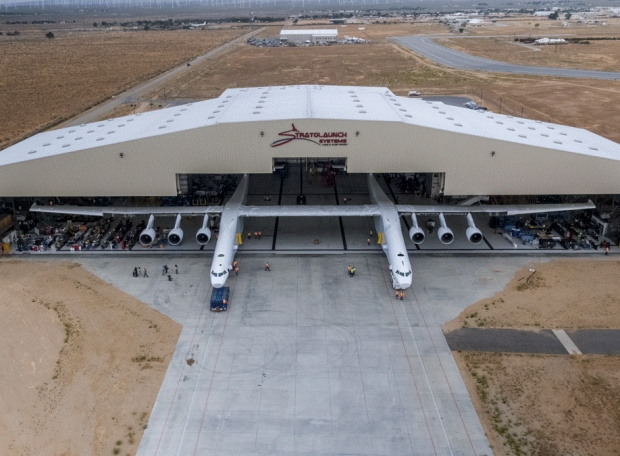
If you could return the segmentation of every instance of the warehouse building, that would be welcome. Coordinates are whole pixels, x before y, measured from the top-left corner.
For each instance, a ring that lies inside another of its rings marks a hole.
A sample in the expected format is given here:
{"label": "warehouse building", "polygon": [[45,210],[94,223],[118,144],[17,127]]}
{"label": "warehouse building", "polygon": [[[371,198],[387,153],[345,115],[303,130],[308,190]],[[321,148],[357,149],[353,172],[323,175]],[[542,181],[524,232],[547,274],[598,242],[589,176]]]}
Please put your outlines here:
{"label": "warehouse building", "polygon": [[451,106],[438,102],[395,96],[387,87],[295,86],[227,89],[219,98],[170,108],[40,133],[0,152],[0,196],[174,196],[185,191],[183,184],[190,175],[211,174],[272,173],[278,164],[290,160],[331,160],[349,173],[432,173],[433,185],[446,195],[572,195],[620,193],[620,145],[583,129]]}
{"label": "warehouse building", "polygon": [[323,44],[336,43],[338,38],[338,30],[334,29],[310,30],[312,29],[299,29],[297,30],[281,30],[280,35],[280,41],[284,43],[288,43],[300,45],[301,44]]}

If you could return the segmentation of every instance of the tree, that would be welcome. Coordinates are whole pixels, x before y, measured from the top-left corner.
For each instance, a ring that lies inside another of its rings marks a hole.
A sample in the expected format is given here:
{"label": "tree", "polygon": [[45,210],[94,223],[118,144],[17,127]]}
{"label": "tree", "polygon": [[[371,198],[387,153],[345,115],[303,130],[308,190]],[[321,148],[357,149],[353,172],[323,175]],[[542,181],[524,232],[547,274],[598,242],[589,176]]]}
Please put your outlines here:
{"label": "tree", "polygon": [[549,15],[548,18],[552,20],[557,20],[558,18],[558,13],[559,12],[555,11]]}
{"label": "tree", "polygon": [[97,22],[94,22],[93,25],[93,27],[97,27],[98,23],[97,25]]}
{"label": "tree", "polygon": [[149,30],[150,27],[147,25],[145,25],[144,28],[145,31]]}
{"label": "tree", "polygon": [[565,15],[565,19],[568,20],[571,18],[572,14],[569,12],[568,11]]}
{"label": "tree", "polygon": [[49,32],[45,35],[46,37],[46,38],[50,39],[54,38],[54,35],[51,31]]}

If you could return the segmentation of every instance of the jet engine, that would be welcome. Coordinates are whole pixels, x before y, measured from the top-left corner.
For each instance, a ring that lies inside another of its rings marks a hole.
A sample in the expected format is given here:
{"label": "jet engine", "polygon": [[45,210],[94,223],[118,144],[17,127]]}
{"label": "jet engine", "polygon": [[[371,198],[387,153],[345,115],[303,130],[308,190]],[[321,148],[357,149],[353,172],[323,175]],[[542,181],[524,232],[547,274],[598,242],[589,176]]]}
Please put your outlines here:
{"label": "jet engine", "polygon": [[211,237],[211,231],[208,226],[209,217],[207,213],[204,217],[203,223],[201,229],[199,229],[196,235],[196,241],[201,245],[206,245],[209,241]]}
{"label": "jet engine", "polygon": [[447,245],[452,243],[454,239],[453,231],[447,227],[443,213],[439,214],[440,227],[437,232],[439,238],[442,243]]}
{"label": "jet engine", "polygon": [[425,234],[423,230],[419,227],[415,213],[411,215],[412,221],[412,227],[409,231],[409,235],[412,241],[416,244],[421,244],[425,239]]}
{"label": "jet engine", "polygon": [[176,220],[174,228],[169,232],[168,237],[168,244],[175,246],[181,244],[183,237],[183,231],[180,227],[181,221],[181,216],[182,215],[178,214]]}
{"label": "jet engine", "polygon": [[153,228],[155,217],[151,214],[149,218],[148,223],[145,229],[141,232],[139,236],[139,240],[142,245],[148,245],[152,244],[155,239],[156,235],[155,231]]}
{"label": "jet engine", "polygon": [[469,212],[467,215],[468,228],[466,230],[466,235],[469,241],[474,244],[479,244],[483,240],[483,236],[480,230],[475,226],[474,221],[472,216]]}

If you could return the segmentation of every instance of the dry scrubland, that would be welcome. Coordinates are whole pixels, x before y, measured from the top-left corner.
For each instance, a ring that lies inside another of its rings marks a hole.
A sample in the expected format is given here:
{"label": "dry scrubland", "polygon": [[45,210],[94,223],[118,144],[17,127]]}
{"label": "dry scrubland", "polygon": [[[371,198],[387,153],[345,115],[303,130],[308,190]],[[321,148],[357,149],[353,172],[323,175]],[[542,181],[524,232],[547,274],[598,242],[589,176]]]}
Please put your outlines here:
{"label": "dry scrubland", "polygon": [[[339,27],[339,33],[369,39],[372,43],[365,45],[336,45],[327,47],[259,48],[245,45],[239,46],[236,50],[204,63],[169,83],[168,96],[193,99],[218,97],[225,88],[268,85],[311,84],[373,85],[386,86],[398,94],[404,95],[411,89],[418,89],[424,94],[449,94],[470,96],[498,113],[501,99],[502,113],[523,116],[529,118],[560,123],[587,129],[615,141],[620,142],[620,111],[616,107],[620,101],[620,81],[601,81],[471,72],[442,67],[424,59],[388,40],[390,36],[446,33],[446,27],[435,24],[349,25],[345,28]],[[519,25],[489,28],[487,32],[519,30]],[[270,27],[259,36],[277,36],[280,27]],[[152,98],[161,97],[161,92],[152,92]]]}
{"label": "dry scrubland", "polygon": [[[401,96],[414,88],[428,95],[438,93],[470,96],[498,113],[501,104],[504,113],[585,128],[620,143],[620,111],[616,107],[620,101],[620,81],[597,81],[471,72],[441,67],[389,41],[387,37],[417,34],[452,36],[442,24],[417,24],[350,24],[339,28],[339,33],[371,40],[368,45],[337,45],[324,47],[260,48],[241,44],[195,66],[183,75],[166,82],[166,98],[201,99],[217,97],[228,87],[317,83],[386,86]],[[9,76],[0,81],[0,102],[9,109],[0,110],[0,123],[3,127],[0,147],[82,111],[89,106],[244,33],[248,29],[205,31],[155,31],[143,32],[95,31],[75,33],[60,31],[54,40],[44,39],[42,30],[17,37],[0,37],[0,71]],[[541,21],[537,29],[528,21],[503,21],[501,26],[468,28],[468,34],[505,35],[535,33],[550,35],[568,31],[553,21]],[[620,24],[614,23],[605,27],[571,26],[569,31],[580,36],[620,33]],[[588,61],[596,61],[602,53],[600,46],[614,46],[620,42],[604,42],[579,47],[579,53],[591,53]],[[458,46],[483,46],[492,39],[450,40]],[[542,54],[504,41],[499,44],[521,53]],[[134,109],[125,104],[105,117],[112,117],[130,113]],[[281,26],[266,28],[259,36],[278,36]],[[161,86],[146,98],[160,101],[164,97]],[[144,102],[137,111],[150,110],[149,103]],[[611,53],[604,59],[616,59],[617,53]]]}
{"label": "dry scrubland", "polygon": [[0,455],[88,455],[135,454],[181,330],[180,325],[87,272],[76,264],[65,262],[0,261],[0,363],[2,367],[0,378]]}
{"label": "dry scrubland", "polygon": [[[453,352],[456,360],[496,456],[528,454],[551,455],[567,454],[578,455],[607,455],[620,454],[620,357],[591,355],[538,355],[460,352]],[[562,260],[556,262],[533,264],[519,271],[503,292],[470,306],[456,319],[444,326],[445,331],[461,327],[523,328],[527,329],[620,328],[619,303],[617,278],[620,273],[620,261]],[[528,284],[529,268],[537,270]]]}
{"label": "dry scrubland", "polygon": [[510,39],[501,38],[480,38],[478,39],[442,39],[437,41],[441,44],[472,55],[514,64],[566,68],[570,68],[617,72],[620,68],[620,40],[611,40],[589,41],[590,44],[576,44],[539,46],[518,44]]}
{"label": "dry scrubland", "polygon": [[36,131],[48,128],[138,84],[247,32],[242,29],[226,30],[142,31],[128,32],[103,30],[82,32],[56,31],[54,40],[45,38],[43,30],[30,30],[20,36],[0,36],[0,111],[0,149]]}

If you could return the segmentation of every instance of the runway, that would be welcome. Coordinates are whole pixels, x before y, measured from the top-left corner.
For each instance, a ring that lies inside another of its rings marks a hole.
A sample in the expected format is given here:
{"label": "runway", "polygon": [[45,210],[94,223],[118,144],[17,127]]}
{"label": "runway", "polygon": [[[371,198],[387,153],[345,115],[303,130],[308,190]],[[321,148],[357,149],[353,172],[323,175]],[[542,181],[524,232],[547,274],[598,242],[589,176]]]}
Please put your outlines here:
{"label": "runway", "polygon": [[620,72],[610,72],[587,70],[519,65],[511,64],[474,56],[441,45],[433,41],[435,37],[427,36],[409,36],[393,38],[394,41],[423,56],[435,62],[448,67],[469,70],[547,76],[558,77],[615,80],[620,79]]}

